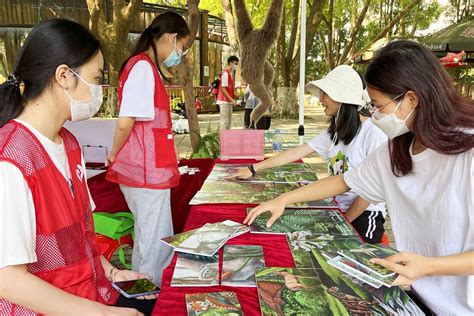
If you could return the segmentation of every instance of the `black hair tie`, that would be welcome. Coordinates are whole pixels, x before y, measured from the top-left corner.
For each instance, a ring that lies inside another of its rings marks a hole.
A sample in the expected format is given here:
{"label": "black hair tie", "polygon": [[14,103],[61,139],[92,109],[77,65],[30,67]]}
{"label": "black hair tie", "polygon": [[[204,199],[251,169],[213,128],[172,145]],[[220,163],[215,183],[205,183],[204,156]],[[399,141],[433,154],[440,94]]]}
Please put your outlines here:
{"label": "black hair tie", "polygon": [[12,73],[8,76],[7,80],[7,84],[8,84],[14,87],[18,87],[20,85],[21,81],[19,77],[14,73]]}

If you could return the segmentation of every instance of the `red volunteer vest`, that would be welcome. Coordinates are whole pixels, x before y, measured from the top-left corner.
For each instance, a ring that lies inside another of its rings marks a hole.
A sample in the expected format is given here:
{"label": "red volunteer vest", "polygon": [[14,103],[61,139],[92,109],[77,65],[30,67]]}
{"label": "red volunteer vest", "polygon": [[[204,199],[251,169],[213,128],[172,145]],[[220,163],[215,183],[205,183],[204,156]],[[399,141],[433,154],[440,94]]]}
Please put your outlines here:
{"label": "red volunteer vest", "polygon": [[[94,241],[94,225],[87,188],[85,171],[82,167],[81,160],[81,149],[73,135],[65,129],[60,130],[69,163],[72,180],[72,189],[56,167],[40,142],[28,129],[18,122],[10,121],[0,129],[0,161],[10,162],[20,169],[31,191],[35,208],[36,220],[36,246],[35,250],[38,261],[27,265],[28,272],[65,291],[75,295],[105,304],[114,304],[119,296],[106,278],[105,273],[100,261],[100,255]],[[0,298],[0,315],[36,315],[33,311]]]}
{"label": "red volunteer vest", "polygon": [[167,189],[178,185],[180,176],[178,169],[177,160],[174,144],[174,137],[172,129],[169,98],[157,69],[146,53],[142,53],[131,58],[126,65],[120,77],[118,90],[119,108],[122,101],[123,88],[133,66],[138,62],[143,60],[149,63],[152,67],[154,75],[155,85],[155,90],[154,105],[155,115],[153,121],[135,121],[132,131],[128,139],[117,155],[115,161],[109,168],[106,179],[110,181],[129,186],[134,187],[154,189]]}
{"label": "red volunteer vest", "polygon": [[[235,99],[234,84],[234,80],[231,73],[228,69],[224,69],[222,73],[226,72],[228,75],[228,86],[226,87],[227,91],[232,98]],[[217,100],[219,101],[223,101],[229,103],[231,103],[231,99],[230,101],[223,93],[222,90],[222,79],[219,85]]]}

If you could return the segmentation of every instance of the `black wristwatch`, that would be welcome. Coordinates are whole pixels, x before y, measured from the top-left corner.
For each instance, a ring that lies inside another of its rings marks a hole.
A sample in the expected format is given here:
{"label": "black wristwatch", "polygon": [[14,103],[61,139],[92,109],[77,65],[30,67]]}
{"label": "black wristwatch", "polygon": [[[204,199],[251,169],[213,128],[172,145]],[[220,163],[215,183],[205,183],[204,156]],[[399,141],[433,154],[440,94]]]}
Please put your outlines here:
{"label": "black wristwatch", "polygon": [[252,164],[248,166],[248,167],[252,174],[252,176],[253,178],[256,174],[256,172],[253,165]]}

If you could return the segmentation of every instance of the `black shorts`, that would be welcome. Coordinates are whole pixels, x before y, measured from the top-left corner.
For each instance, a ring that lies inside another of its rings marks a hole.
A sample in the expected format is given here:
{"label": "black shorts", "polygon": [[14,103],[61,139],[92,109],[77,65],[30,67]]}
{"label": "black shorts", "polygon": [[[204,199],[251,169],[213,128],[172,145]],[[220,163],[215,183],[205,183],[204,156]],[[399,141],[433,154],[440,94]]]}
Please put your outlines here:
{"label": "black shorts", "polygon": [[355,229],[364,240],[364,241],[368,243],[375,244],[380,243],[383,235],[385,231],[384,228],[385,219],[383,216],[382,212],[366,210],[357,218],[351,223]]}

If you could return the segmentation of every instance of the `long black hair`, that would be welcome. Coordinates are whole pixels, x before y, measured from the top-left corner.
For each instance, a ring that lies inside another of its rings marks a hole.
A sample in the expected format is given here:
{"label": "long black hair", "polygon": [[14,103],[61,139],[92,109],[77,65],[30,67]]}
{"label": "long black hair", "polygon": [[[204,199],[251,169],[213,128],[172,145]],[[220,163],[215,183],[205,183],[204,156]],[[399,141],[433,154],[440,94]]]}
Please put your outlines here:
{"label": "long black hair", "polygon": [[[358,105],[345,103],[341,103],[339,114],[337,117],[337,123],[336,120],[336,116],[332,116],[329,120],[330,125],[328,129],[328,132],[332,140],[334,139],[335,135],[337,135],[335,142],[335,146],[341,141],[346,145],[350,144],[355,137],[358,133],[361,127],[362,123],[360,116],[370,117],[371,115],[369,111],[366,107],[362,108],[359,112]],[[363,77],[357,72],[362,82],[363,88],[364,90],[366,87],[366,83]]]}
{"label": "long black hair", "polygon": [[157,58],[157,50],[155,41],[161,38],[166,33],[177,34],[177,40],[184,38],[190,34],[190,31],[186,22],[182,16],[174,12],[168,11],[157,16],[147,28],[141,34],[132,52],[130,57],[125,60],[120,69],[121,74],[130,58],[146,51],[151,47],[154,53],[155,64],[157,65],[159,71],[164,78],[166,78],[161,71]]}
{"label": "long black hair", "polygon": [[368,85],[372,88],[380,91],[393,98],[408,91],[412,91],[418,96],[419,102],[413,115],[415,117],[413,131],[399,136],[389,142],[391,168],[394,175],[403,176],[411,173],[413,167],[409,149],[412,142],[415,137],[425,146],[440,153],[448,155],[455,155],[472,149],[474,145],[474,135],[472,131],[474,127],[474,101],[467,97],[463,97],[458,94],[451,79],[434,54],[424,46],[414,41],[401,40],[392,42],[383,48],[369,65],[365,77]]}
{"label": "long black hair", "polygon": [[[72,69],[80,67],[92,58],[100,49],[99,41],[84,27],[78,23],[63,19],[53,19],[41,23],[34,27],[28,35],[18,57],[13,71],[6,82],[0,85],[0,128],[9,121],[19,116],[23,110],[25,103],[39,96],[52,81],[58,66],[65,63]],[[22,93],[20,87],[20,82],[24,85]]]}
{"label": "long black hair", "polygon": [[332,140],[337,135],[335,142],[335,146],[341,141],[346,145],[350,144],[360,130],[362,123],[359,114],[370,118],[370,112],[365,108],[359,111],[358,110],[358,105],[343,103],[341,103],[339,114],[337,117],[337,123],[336,120],[336,116],[332,116],[329,120],[330,125],[328,128],[328,132]]}

